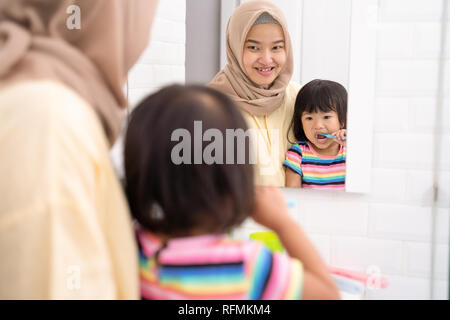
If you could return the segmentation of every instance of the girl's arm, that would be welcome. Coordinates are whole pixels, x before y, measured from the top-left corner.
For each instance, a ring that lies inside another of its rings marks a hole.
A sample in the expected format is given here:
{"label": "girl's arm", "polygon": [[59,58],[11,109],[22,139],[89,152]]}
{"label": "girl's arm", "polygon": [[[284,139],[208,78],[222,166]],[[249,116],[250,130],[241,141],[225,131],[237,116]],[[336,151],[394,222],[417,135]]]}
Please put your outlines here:
{"label": "girl's arm", "polygon": [[256,194],[255,205],[252,217],[256,222],[275,231],[289,255],[301,261],[304,268],[303,299],[340,299],[337,288],[330,274],[328,269],[318,253],[302,229],[290,216],[282,194],[277,187],[256,187]]}
{"label": "girl's arm", "polygon": [[302,187],[302,183],[301,176],[297,173],[288,168],[285,167],[285,186],[287,187],[300,188]]}

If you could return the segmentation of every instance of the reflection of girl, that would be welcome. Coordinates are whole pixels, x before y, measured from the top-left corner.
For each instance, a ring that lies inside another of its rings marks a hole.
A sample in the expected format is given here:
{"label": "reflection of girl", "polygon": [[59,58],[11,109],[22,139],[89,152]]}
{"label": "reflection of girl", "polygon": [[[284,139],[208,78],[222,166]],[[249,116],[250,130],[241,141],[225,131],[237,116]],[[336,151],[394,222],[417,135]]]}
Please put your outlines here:
{"label": "reflection of girl", "polygon": [[[284,164],[286,168],[286,186],[321,189],[345,190],[345,168],[346,150],[345,146],[347,105],[347,93],[344,87],[336,82],[324,80],[313,80],[304,86],[299,93],[296,100],[294,114],[292,120],[293,131],[296,141],[287,152]],[[330,134],[336,138],[326,138],[324,134]]]}
{"label": "reflection of girl", "polygon": [[256,184],[284,186],[284,172],[281,164],[288,146],[287,135],[289,124],[292,117],[295,98],[300,86],[290,82],[293,71],[293,62],[292,47],[284,16],[278,7],[267,1],[250,1],[243,4],[235,10],[228,23],[226,36],[227,64],[223,70],[218,73],[209,85],[227,94],[235,101],[242,111],[243,115],[249,126],[255,132],[254,140],[258,155],[257,164],[255,172]]}
{"label": "reflection of girl", "polygon": [[[163,89],[147,98],[133,111],[126,136],[125,153],[126,191],[132,214],[139,223],[137,230],[140,249],[141,294],[145,299],[299,299],[315,299],[338,298],[337,291],[327,269],[319,255],[296,222],[291,219],[281,193],[276,187],[254,187],[252,166],[247,163],[238,164],[239,156],[224,145],[219,146],[224,158],[234,160],[226,164],[194,164],[196,143],[187,137],[194,137],[194,121],[202,121],[203,129],[208,130],[213,128],[225,137],[228,130],[247,130],[247,126],[241,114],[227,96],[210,88],[194,86],[172,86]],[[259,242],[231,240],[225,232],[241,223],[252,214],[253,219],[260,224],[275,231],[289,254],[272,253]],[[175,165],[173,149],[178,143],[172,139],[175,130],[183,130],[187,142],[186,148],[191,148],[194,152],[183,152],[187,158],[185,163]],[[200,149],[200,154],[207,145],[206,141]],[[244,152],[249,153],[246,145]]]}
{"label": "reflection of girl", "polygon": [[[156,1],[140,0],[131,1],[111,0],[82,1],[26,0],[0,0],[0,219],[0,299],[138,299],[137,250],[127,203],[109,158],[109,148],[120,133],[126,102],[122,89],[128,72],[148,43],[151,19],[156,8]],[[66,10],[73,4],[77,4],[81,12],[81,29],[68,30],[66,23],[68,16]]]}

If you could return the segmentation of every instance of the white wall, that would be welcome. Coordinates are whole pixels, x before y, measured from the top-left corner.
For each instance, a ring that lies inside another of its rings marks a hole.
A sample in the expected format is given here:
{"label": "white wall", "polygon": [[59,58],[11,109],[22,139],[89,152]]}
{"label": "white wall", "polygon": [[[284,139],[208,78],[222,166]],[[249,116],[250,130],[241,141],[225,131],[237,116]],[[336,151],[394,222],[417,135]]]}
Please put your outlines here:
{"label": "white wall", "polygon": [[[369,194],[357,194],[285,189],[293,215],[307,231],[326,261],[333,266],[365,271],[373,264],[391,281],[388,290],[368,291],[367,299],[431,299],[430,282],[434,277],[434,298],[446,299],[448,284],[448,243],[450,198],[450,85],[445,85],[446,95],[444,107],[444,131],[441,144],[442,156],[438,195],[436,264],[434,276],[431,271],[431,255],[433,188],[432,180],[433,160],[433,141],[435,134],[434,114],[436,107],[441,8],[442,0],[380,0],[377,34],[378,38],[376,96],[374,115],[374,137],[372,169],[372,188]],[[174,81],[184,82],[185,12],[185,0],[161,0],[152,34],[152,42],[150,48],[130,74],[129,88],[130,100],[133,105],[144,95]],[[261,229],[257,225],[247,222],[237,233],[244,237],[249,233]],[[447,44],[447,63],[450,56],[449,38]],[[450,74],[448,62],[445,74]]]}
{"label": "white wall", "polygon": [[[126,88],[128,94],[129,108],[130,112],[144,97],[156,91],[166,85],[176,83],[184,83],[185,79],[185,60],[186,28],[186,0],[159,0],[158,6],[154,22],[152,27],[150,43],[147,49],[145,50],[137,63],[129,73],[128,84]],[[123,134],[117,141],[112,150],[111,155],[116,170],[121,179],[124,175],[123,162]]]}
{"label": "white wall", "polygon": [[184,83],[185,79],[185,54],[186,32],[186,0],[159,0],[159,3],[151,34],[151,41],[149,46],[142,55],[140,59],[129,74],[128,89],[130,106],[133,107],[146,95],[159,89],[165,85],[175,83]]}

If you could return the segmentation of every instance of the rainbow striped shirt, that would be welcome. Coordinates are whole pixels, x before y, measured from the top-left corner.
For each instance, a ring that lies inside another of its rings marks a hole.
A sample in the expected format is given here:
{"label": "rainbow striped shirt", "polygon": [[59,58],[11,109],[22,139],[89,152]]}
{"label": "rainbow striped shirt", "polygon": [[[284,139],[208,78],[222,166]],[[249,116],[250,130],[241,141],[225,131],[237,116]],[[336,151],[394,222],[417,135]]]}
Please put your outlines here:
{"label": "rainbow striped shirt", "polygon": [[273,300],[284,299],[300,299],[303,285],[303,266],[299,260],[291,258],[284,254],[272,253],[258,241],[240,241],[231,239],[224,235],[209,235],[171,239],[164,247],[159,239],[147,231],[137,228],[137,234],[139,246],[139,260],[141,295],[143,299],[164,299],[177,300],[212,299],[216,300],[233,299],[269,299]]}
{"label": "rainbow striped shirt", "polygon": [[344,146],[341,146],[337,155],[332,157],[322,156],[318,154],[311,146],[309,142],[304,141],[300,141],[290,147],[286,154],[286,159],[283,164],[284,165],[300,175],[302,179],[302,188],[322,189],[345,190],[345,171],[346,151]]}

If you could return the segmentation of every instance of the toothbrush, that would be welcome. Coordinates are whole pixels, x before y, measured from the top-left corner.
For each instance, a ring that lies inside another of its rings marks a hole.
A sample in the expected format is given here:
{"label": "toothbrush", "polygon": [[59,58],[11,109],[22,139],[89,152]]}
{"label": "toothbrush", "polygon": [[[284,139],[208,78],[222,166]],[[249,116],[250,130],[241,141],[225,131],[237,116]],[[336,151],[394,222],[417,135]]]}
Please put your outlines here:
{"label": "toothbrush", "polygon": [[374,285],[378,288],[383,288],[383,289],[389,286],[389,282],[387,278],[380,276],[374,275],[370,275],[365,273],[339,268],[333,267],[329,267],[329,271],[330,270],[332,274],[341,276],[361,282],[366,284],[372,280],[376,281]]}
{"label": "toothbrush", "polygon": [[[334,134],[333,136],[329,134],[319,134],[316,136],[323,136],[327,138],[336,138],[336,137]],[[344,140],[346,140],[346,137],[344,137]]]}

